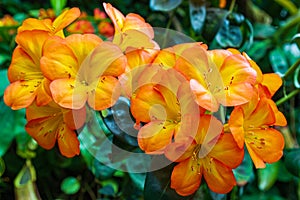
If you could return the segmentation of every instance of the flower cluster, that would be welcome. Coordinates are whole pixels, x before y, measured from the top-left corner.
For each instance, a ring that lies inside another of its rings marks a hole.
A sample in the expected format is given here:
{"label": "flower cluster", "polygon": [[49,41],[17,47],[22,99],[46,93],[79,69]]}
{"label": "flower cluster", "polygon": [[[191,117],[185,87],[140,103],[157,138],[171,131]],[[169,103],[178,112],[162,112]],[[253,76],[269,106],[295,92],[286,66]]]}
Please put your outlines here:
{"label": "flower cluster", "polygon": [[26,108],[27,132],[45,149],[52,149],[57,141],[61,153],[68,158],[80,154],[77,134],[87,121],[89,112],[99,111],[112,107],[121,95],[130,99],[130,110],[136,122],[136,127],[139,131],[137,138],[140,147],[146,154],[164,154],[170,161],[179,163],[174,167],[171,177],[171,187],[179,194],[185,196],[192,194],[198,189],[203,178],[211,190],[218,193],[228,193],[236,183],[232,170],[240,165],[247,149],[256,168],[264,168],[266,163],[273,163],[281,158],[284,146],[284,138],[273,126],[285,126],[287,122],[271,98],[283,83],[277,74],[263,74],[255,62],[245,54],[233,49],[221,50],[209,50],[205,44],[199,42],[179,44],[162,49],[154,39],[154,30],[141,16],[131,13],[125,16],[111,5],[104,3],[104,9],[114,25],[114,36],[110,41],[104,41],[95,34],[88,33],[64,35],[64,30],[71,29],[69,25],[81,16],[78,8],[69,9],[53,20],[47,19],[26,19],[18,29],[16,40],[17,46],[14,51],[11,64],[8,71],[8,77],[11,83],[5,91],[4,102],[13,109]]}

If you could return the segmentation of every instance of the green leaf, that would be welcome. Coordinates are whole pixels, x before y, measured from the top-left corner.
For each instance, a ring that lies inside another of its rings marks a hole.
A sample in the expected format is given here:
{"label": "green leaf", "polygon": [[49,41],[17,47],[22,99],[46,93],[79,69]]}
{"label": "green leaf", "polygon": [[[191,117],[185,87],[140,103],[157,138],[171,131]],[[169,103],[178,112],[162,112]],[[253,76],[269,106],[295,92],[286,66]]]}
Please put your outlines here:
{"label": "green leaf", "polygon": [[294,77],[294,85],[296,88],[300,88],[300,67],[299,67],[295,70]]}
{"label": "green leaf", "polygon": [[96,177],[100,180],[104,180],[108,179],[112,177],[116,170],[105,165],[100,162],[96,159],[94,161],[94,170],[93,170]]}
{"label": "green leaf", "polygon": [[294,175],[298,177],[300,177],[300,149],[293,149],[285,154],[285,156],[284,163],[289,172],[290,172]]}
{"label": "green leaf", "polygon": [[189,1],[189,8],[190,20],[193,30],[197,33],[201,33],[201,31],[204,25],[206,16],[206,7],[204,3],[195,2],[193,1]]}
{"label": "green leaf", "polygon": [[109,180],[101,181],[101,185],[104,186],[101,188],[107,188],[105,189],[99,190],[100,194],[102,193],[100,192],[105,192],[109,193],[107,192],[111,193],[108,195],[113,196],[118,193],[119,187],[118,182],[113,179],[107,179]]}
{"label": "green leaf", "polygon": [[253,170],[253,164],[249,154],[248,151],[245,151],[244,159],[243,160],[241,164],[235,169],[233,169],[233,172],[236,179],[237,185],[241,186],[245,185],[254,177]]}
{"label": "green leaf", "polygon": [[4,160],[0,157],[0,177],[4,174],[5,170],[5,164]]}
{"label": "green leaf", "polygon": [[269,59],[272,67],[275,73],[277,73],[281,76],[283,76],[288,69],[289,67],[287,60],[287,59],[283,50],[279,47],[277,47],[277,48],[271,51],[269,55]]}
{"label": "green leaf", "polygon": [[268,50],[271,46],[272,45],[270,40],[265,40],[261,41],[256,41],[252,44],[251,48],[247,51],[247,53],[253,60],[258,61],[266,56],[266,54]]}
{"label": "green leaf", "polygon": [[0,96],[3,96],[4,92],[6,88],[10,83],[7,76],[7,70],[0,70],[0,78],[1,82],[0,87]]}
{"label": "green leaf", "polygon": [[[190,197],[191,196],[183,197],[177,194],[174,190],[170,188],[171,179],[171,175],[174,165],[175,164],[171,164],[161,169],[155,171],[149,172],[146,174],[146,178],[144,192],[144,200],[154,200],[152,199],[159,200],[178,200],[189,199]],[[161,159],[166,159],[162,157],[161,157]]]}
{"label": "green leaf", "polygon": [[297,33],[297,34],[293,36],[292,41],[296,43],[299,49],[300,49],[300,33]]}
{"label": "green leaf", "polygon": [[269,24],[260,23],[256,23],[253,25],[254,33],[254,37],[257,39],[266,39],[272,36],[275,32],[276,31],[275,27]]}
{"label": "green leaf", "polygon": [[80,182],[74,177],[71,176],[66,178],[62,181],[61,186],[61,190],[66,194],[70,195],[75,194],[79,191],[80,187]]}
{"label": "green leaf", "polygon": [[55,12],[56,16],[58,16],[66,5],[67,4],[67,0],[50,0],[51,5]]}
{"label": "green leaf", "polygon": [[150,7],[152,10],[159,11],[163,11],[167,12],[172,10],[174,9],[181,4],[182,0],[150,0]]}
{"label": "green leaf", "polygon": [[6,119],[4,120],[0,120],[0,128],[1,126],[0,135],[1,138],[0,143],[0,157],[4,155],[9,147],[14,138],[18,135],[24,134],[27,135],[24,128],[26,123],[25,116],[25,111],[24,109],[15,111],[11,110],[9,107],[4,104],[3,99],[0,103],[1,110],[0,111],[0,116],[2,116],[2,119]]}
{"label": "green leaf", "polygon": [[277,179],[279,171],[279,162],[277,162],[270,164],[266,164],[266,167],[263,169],[259,169],[257,170],[258,180],[258,188],[263,191],[267,191],[268,190],[273,186]]}

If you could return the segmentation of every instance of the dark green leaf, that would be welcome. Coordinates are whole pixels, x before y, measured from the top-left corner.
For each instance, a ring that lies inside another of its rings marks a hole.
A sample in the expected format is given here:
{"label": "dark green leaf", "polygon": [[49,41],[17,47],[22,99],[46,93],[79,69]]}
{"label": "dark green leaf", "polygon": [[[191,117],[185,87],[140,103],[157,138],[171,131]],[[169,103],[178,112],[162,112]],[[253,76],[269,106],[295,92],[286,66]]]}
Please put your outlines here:
{"label": "dark green leaf", "polygon": [[265,191],[269,190],[274,184],[276,181],[278,176],[279,170],[279,162],[277,162],[270,164],[266,164],[266,167],[262,169],[258,169],[257,171],[258,179],[258,186],[260,190]]}
{"label": "dark green leaf", "polygon": [[2,176],[5,171],[5,165],[4,161],[0,156],[0,178]]}
{"label": "dark green leaf", "polygon": [[71,177],[71,176],[66,178],[62,181],[61,186],[61,190],[66,194],[70,195],[75,194],[79,191],[80,187],[80,182],[75,177]]}
{"label": "dark green leaf", "polygon": [[150,0],[150,7],[152,10],[159,11],[164,11],[166,12],[174,9],[181,4],[182,0]]}
{"label": "dark green leaf", "polygon": [[105,185],[105,186],[99,189],[98,192],[103,195],[110,196],[114,196],[115,194],[114,187],[113,189],[112,185]]}
{"label": "dark green leaf", "polygon": [[299,49],[300,49],[300,33],[297,33],[297,34],[293,36],[292,41],[296,43]]}
{"label": "dark green leaf", "polygon": [[227,195],[225,194],[220,194],[213,192],[210,190],[210,194],[213,200],[226,200]]}
{"label": "dark green leaf", "polygon": [[112,177],[116,170],[109,167],[103,164],[96,159],[94,159],[94,170],[93,170],[96,177],[101,180],[105,180]]}
{"label": "dark green leaf", "polygon": [[[171,179],[171,175],[174,165],[175,164],[171,164],[161,169],[155,171],[149,172],[146,174],[146,178],[144,192],[144,199],[147,200],[154,200],[152,199],[159,200],[177,200],[188,199],[191,197],[183,197],[177,194],[174,190],[170,188]],[[162,156],[161,159],[167,159]]]}
{"label": "dark green leaf", "polygon": [[1,138],[0,143],[0,156],[3,156],[9,147],[15,136],[20,135],[27,135],[24,128],[26,123],[25,116],[25,111],[24,109],[15,111],[12,110],[4,104],[3,100],[1,101],[0,102],[0,108],[1,106],[0,114],[3,120],[0,120],[0,125],[1,129],[0,134]]}
{"label": "dark green leaf", "polygon": [[272,26],[268,24],[259,23],[255,23],[253,27],[254,31],[254,37],[257,39],[266,39],[272,36],[276,30],[275,27]]}
{"label": "dark green leaf", "polygon": [[284,163],[289,172],[290,172],[294,175],[300,177],[300,149],[293,149],[285,154],[285,156]]}
{"label": "dark green leaf", "polygon": [[204,3],[202,2],[198,2],[190,0],[189,3],[189,11],[191,24],[193,29],[196,33],[200,33],[204,25],[205,20],[206,16],[206,7]]}
{"label": "dark green leaf", "polygon": [[244,158],[242,162],[237,168],[233,170],[234,175],[236,179],[237,185],[241,186],[245,185],[254,177],[253,170],[253,164],[248,152],[249,151],[245,151],[245,153]]}
{"label": "dark green leaf", "polygon": [[272,45],[270,40],[265,40],[261,41],[256,41],[252,44],[251,48],[247,51],[247,53],[253,60],[258,61],[266,56],[266,54],[268,50],[271,46]]}
{"label": "dark green leaf", "polygon": [[300,67],[298,67],[295,72],[294,75],[294,85],[296,88],[300,88]]}
{"label": "dark green leaf", "polygon": [[287,60],[287,59],[283,50],[279,47],[277,47],[277,48],[271,51],[269,55],[269,59],[272,67],[275,73],[277,73],[282,76],[283,76],[288,69],[289,67]]}

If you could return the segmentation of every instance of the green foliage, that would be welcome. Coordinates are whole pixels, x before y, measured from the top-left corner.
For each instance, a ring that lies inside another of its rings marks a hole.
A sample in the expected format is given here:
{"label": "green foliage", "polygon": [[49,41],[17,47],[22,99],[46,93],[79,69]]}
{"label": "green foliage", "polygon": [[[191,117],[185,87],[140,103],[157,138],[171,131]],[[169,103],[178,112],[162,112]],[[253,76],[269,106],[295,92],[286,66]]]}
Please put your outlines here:
{"label": "green foliage", "polygon": [[74,177],[68,177],[64,179],[61,184],[61,189],[64,193],[69,195],[74,194],[75,194],[79,191],[80,187],[80,183],[79,180]]}

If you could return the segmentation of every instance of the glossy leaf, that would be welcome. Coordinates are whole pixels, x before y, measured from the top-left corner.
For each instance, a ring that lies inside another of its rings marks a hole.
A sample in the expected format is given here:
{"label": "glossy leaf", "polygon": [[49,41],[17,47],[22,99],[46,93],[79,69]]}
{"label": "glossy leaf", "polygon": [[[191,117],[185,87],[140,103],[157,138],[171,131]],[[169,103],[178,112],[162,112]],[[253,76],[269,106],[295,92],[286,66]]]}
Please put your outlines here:
{"label": "glossy leaf", "polygon": [[191,0],[189,0],[189,7],[190,21],[193,29],[196,33],[200,33],[204,25],[206,16],[206,7],[203,3]]}
{"label": "glossy leaf", "polygon": [[286,167],[289,171],[290,172],[294,175],[300,177],[300,149],[295,149],[286,153],[285,156],[284,163]]}
{"label": "glossy leaf", "polygon": [[284,52],[281,48],[277,47],[277,48],[271,51],[269,55],[269,59],[272,67],[275,73],[277,73],[281,76],[283,76],[286,71],[288,70],[289,66],[287,60],[287,59]]}
{"label": "glossy leaf", "polygon": [[297,34],[293,36],[292,41],[294,41],[297,45],[300,50],[300,33],[297,33]]}
{"label": "glossy leaf", "polygon": [[278,176],[279,168],[279,162],[277,162],[270,164],[266,164],[266,168],[260,169],[257,170],[258,180],[258,186],[260,190],[265,191],[269,190],[274,184],[276,181]]}
{"label": "glossy leaf", "polygon": [[3,101],[0,101],[0,108],[1,106],[0,114],[4,120],[0,120],[0,124],[1,130],[0,134],[1,138],[0,143],[0,157],[3,156],[9,147],[14,138],[18,135],[28,135],[25,131],[24,127],[25,127],[26,122],[25,117],[25,110],[20,110],[14,111],[5,105]]}
{"label": "glossy leaf", "polygon": [[64,193],[69,195],[74,194],[75,194],[79,191],[80,187],[80,183],[79,180],[74,177],[70,177],[72,176],[66,178],[62,181],[61,185],[61,189]]}
{"label": "glossy leaf", "polygon": [[164,11],[166,12],[174,9],[181,4],[182,0],[150,0],[150,7],[152,10],[159,11]]}
{"label": "glossy leaf", "polygon": [[253,171],[253,164],[248,152],[249,151],[245,151],[244,158],[241,164],[235,169],[233,169],[234,177],[235,175],[236,181],[238,186],[243,186],[247,184],[254,176]]}
{"label": "glossy leaf", "polygon": [[1,82],[0,87],[0,96],[3,96],[5,89],[9,84],[9,81],[7,77],[7,70],[0,70],[0,78]]}
{"label": "glossy leaf", "polygon": [[264,40],[262,41],[255,41],[252,45],[248,52],[247,53],[251,58],[257,61],[265,57],[267,53],[267,51],[271,46],[272,45],[270,40]]}
{"label": "glossy leaf", "polygon": [[[154,199],[159,200],[177,200],[188,199],[191,197],[183,197],[177,194],[174,190],[170,188],[170,183],[171,175],[174,165],[175,164],[171,164],[161,169],[155,171],[149,172],[146,174],[146,178],[144,192],[144,199],[146,200],[150,200]],[[166,159],[164,158],[162,157],[162,159]]]}
{"label": "glossy leaf", "polygon": [[298,67],[295,72],[294,75],[294,85],[296,88],[300,88],[300,67]]}

